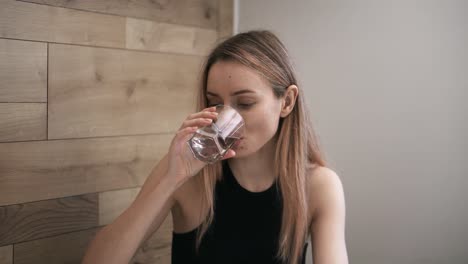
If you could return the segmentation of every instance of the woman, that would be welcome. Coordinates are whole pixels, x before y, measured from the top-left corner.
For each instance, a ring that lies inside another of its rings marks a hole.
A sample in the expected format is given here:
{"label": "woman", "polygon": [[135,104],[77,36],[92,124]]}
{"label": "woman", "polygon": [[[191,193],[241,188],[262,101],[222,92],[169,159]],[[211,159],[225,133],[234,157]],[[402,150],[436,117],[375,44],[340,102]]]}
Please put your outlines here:
{"label": "woman", "polygon": [[[153,170],[132,205],[112,223],[101,230],[92,242],[84,259],[84,263],[128,263],[140,245],[155,232],[169,213],[173,215],[173,226],[172,263],[305,263],[308,235],[312,238],[314,264],[348,263],[345,242],[345,204],[341,182],[337,174],[327,168],[318,147],[310,122],[303,95],[298,86],[286,49],[275,35],[267,31],[252,31],[236,35],[219,44],[209,56],[204,68],[198,101],[199,112],[189,115],[173,139],[168,153]],[[215,107],[218,103],[235,107],[245,120],[244,138],[218,162],[208,165],[194,158],[186,143],[198,127],[209,125],[216,118]]]}

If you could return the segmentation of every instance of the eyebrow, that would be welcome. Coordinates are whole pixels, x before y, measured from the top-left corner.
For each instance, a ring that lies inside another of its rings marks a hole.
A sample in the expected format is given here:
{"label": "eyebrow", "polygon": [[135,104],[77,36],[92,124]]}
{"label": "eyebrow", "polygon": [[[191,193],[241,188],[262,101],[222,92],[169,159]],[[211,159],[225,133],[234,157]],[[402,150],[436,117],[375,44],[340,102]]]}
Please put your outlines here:
{"label": "eyebrow", "polygon": [[[245,93],[255,93],[254,91],[246,89],[242,89],[244,90],[240,90],[232,93],[231,96],[233,96]],[[207,91],[207,95],[215,96],[220,97],[215,93]]]}

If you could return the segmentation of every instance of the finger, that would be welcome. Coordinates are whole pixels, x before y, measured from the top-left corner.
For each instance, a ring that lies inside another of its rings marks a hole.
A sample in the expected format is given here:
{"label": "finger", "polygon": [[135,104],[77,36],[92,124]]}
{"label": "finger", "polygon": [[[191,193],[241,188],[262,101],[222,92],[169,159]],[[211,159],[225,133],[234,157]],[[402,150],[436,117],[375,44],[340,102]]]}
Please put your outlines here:
{"label": "finger", "polygon": [[190,136],[199,128],[195,126],[191,126],[193,127],[187,127],[183,129],[178,131],[175,136],[177,140],[179,140],[186,137]]}
{"label": "finger", "polygon": [[204,118],[208,118],[217,117],[218,115],[219,114],[215,111],[202,111],[200,112],[194,113],[188,116],[186,120],[198,118],[202,117]]}
{"label": "finger", "polygon": [[201,112],[207,112],[208,111],[209,112],[216,111],[216,106],[211,106],[213,107],[208,107],[200,111]]}
{"label": "finger", "polygon": [[210,111],[216,111],[216,106],[212,106],[212,107],[205,108],[205,110]]}
{"label": "finger", "polygon": [[181,134],[180,142],[182,142],[184,144],[190,140],[196,131],[197,129],[197,127],[191,127],[191,130],[190,128],[186,134],[185,132],[182,136]]}
{"label": "finger", "polygon": [[196,118],[198,119],[188,120],[184,121],[181,128],[191,127],[196,126],[201,127],[210,125],[213,121],[213,119],[209,118]]}
{"label": "finger", "polygon": [[223,160],[231,158],[235,156],[236,154],[236,152],[234,150],[230,149],[226,152],[226,153],[221,160]]}
{"label": "finger", "polygon": [[[203,111],[201,112],[196,113],[189,115],[186,119],[182,124],[179,129],[180,130],[188,126],[193,126],[197,124],[187,124],[187,122],[193,119],[200,118],[208,118],[216,121],[218,114],[216,111],[212,112],[208,111]],[[208,124],[203,124],[206,125]]]}
{"label": "finger", "polygon": [[179,154],[184,153],[184,148],[185,150],[188,146],[188,142],[190,139],[194,134],[194,133],[197,129],[197,127],[187,127],[177,132],[173,139],[171,143],[170,149],[170,153],[171,151],[177,155],[181,155]]}

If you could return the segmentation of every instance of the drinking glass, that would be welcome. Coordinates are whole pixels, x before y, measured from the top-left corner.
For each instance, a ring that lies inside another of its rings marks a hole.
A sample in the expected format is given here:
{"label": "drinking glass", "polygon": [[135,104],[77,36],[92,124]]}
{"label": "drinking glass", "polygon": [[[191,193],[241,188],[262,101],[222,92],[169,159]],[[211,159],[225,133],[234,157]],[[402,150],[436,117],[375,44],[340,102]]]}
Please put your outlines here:
{"label": "drinking glass", "polygon": [[187,143],[188,143],[189,147],[195,158],[204,162],[211,164],[221,159],[234,144],[242,137],[244,128],[244,121],[241,115],[232,107],[220,104],[216,106],[216,112],[218,112],[218,116],[213,121],[210,125],[198,129]]}

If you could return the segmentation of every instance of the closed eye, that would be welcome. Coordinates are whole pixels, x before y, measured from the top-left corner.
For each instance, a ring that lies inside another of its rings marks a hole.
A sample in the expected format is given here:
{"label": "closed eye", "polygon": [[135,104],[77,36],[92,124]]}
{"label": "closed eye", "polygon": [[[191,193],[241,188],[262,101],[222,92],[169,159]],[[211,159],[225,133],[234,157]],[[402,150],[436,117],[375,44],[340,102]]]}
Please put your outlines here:
{"label": "closed eye", "polygon": [[251,103],[249,104],[238,104],[238,106],[242,108],[247,109],[253,106],[255,103]]}
{"label": "closed eye", "polygon": [[[248,104],[237,104],[237,106],[238,108],[247,109],[251,108],[254,104],[255,106],[255,103],[250,103]],[[211,104],[209,103],[207,107],[212,107],[217,105],[219,104]]]}

